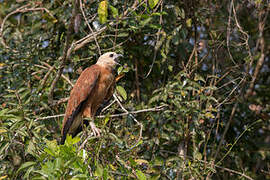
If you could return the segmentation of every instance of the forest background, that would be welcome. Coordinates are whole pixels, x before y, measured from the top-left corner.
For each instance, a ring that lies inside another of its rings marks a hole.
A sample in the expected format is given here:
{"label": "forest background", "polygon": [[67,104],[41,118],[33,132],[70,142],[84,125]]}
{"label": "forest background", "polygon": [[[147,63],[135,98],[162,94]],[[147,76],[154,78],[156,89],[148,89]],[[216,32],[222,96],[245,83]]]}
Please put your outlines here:
{"label": "forest background", "polygon": [[[270,0],[183,0],[179,1],[167,0],[116,0],[112,1],[80,0],[0,0],[0,175],[0,179],[178,179],[270,179],[270,34]],[[101,53],[113,51],[124,55],[117,73],[123,77],[117,82],[116,91],[109,106],[96,118],[96,124],[103,132],[100,138],[93,137],[89,128],[75,138],[68,137],[65,145],[58,145],[63,116],[70,91],[81,71],[95,63]]]}

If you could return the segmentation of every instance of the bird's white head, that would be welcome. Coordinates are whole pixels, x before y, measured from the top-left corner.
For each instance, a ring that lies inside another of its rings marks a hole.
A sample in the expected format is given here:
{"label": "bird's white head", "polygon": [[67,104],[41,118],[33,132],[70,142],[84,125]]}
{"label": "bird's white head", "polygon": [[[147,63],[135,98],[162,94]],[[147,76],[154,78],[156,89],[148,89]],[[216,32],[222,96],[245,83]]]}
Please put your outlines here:
{"label": "bird's white head", "polygon": [[117,62],[119,61],[119,57],[123,57],[122,56],[121,54],[118,54],[114,52],[107,52],[100,56],[96,64],[100,65],[101,66],[106,67],[115,68],[116,65],[120,63]]}

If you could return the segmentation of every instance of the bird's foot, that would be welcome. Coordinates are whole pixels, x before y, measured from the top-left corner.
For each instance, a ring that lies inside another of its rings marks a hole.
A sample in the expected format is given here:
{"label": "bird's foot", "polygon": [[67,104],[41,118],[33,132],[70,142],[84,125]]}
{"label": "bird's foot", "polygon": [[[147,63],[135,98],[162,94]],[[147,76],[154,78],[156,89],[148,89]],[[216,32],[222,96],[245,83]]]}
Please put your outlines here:
{"label": "bird's foot", "polygon": [[97,128],[93,122],[90,122],[90,126],[92,131],[94,135],[95,136],[99,137],[101,132],[101,130]]}

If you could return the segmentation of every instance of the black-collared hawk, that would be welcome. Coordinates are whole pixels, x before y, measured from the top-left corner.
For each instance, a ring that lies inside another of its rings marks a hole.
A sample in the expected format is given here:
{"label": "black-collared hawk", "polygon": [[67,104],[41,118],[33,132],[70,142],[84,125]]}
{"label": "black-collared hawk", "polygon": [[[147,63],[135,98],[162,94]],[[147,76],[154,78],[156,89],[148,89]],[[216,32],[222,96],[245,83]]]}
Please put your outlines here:
{"label": "black-collared hawk", "polygon": [[90,118],[91,120],[89,123],[93,132],[93,134],[98,136],[100,135],[100,131],[95,125],[93,121],[96,113],[101,104],[110,99],[113,94],[114,90],[115,80],[114,70],[117,64],[118,64],[118,60],[121,55],[114,52],[108,52],[99,57],[97,63],[85,69],[81,74],[75,84],[70,94],[63,122],[61,134],[62,136],[61,140],[61,144],[64,144],[67,134],[75,135],[82,131],[84,118]]}

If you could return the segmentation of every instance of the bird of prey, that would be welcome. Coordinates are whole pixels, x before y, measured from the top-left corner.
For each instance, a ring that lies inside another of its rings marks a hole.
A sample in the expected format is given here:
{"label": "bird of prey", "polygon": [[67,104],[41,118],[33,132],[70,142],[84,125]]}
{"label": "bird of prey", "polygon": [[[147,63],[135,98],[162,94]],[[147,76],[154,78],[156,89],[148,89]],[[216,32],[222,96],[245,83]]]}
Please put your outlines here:
{"label": "bird of prey", "polygon": [[74,137],[81,131],[85,122],[87,126],[89,121],[84,121],[84,118],[90,118],[91,120],[89,123],[93,132],[95,136],[100,136],[100,131],[95,125],[93,121],[95,115],[100,107],[104,102],[109,101],[114,91],[115,79],[114,70],[116,66],[121,55],[114,52],[107,52],[99,57],[97,63],[87,68],[83,71],[78,79],[75,84],[70,94],[63,122],[61,134],[62,136],[60,144],[64,144],[67,134],[70,134]]}

